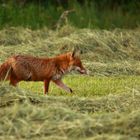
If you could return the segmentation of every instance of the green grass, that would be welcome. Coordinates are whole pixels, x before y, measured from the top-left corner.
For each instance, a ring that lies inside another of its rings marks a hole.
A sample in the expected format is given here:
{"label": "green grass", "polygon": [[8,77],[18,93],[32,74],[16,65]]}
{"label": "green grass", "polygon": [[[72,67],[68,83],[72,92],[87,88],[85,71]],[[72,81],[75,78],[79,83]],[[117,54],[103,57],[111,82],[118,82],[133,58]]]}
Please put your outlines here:
{"label": "green grass", "polygon": [[[74,12],[69,14],[67,18],[69,24],[79,28],[92,28],[92,29],[96,28],[105,29],[124,28],[135,28],[139,27],[140,23],[140,18],[138,8],[139,2],[132,2],[127,5],[121,5],[115,9],[113,9],[109,8],[107,4],[105,5],[101,3],[101,5],[105,8],[102,8],[94,3],[91,3],[90,7],[88,4],[82,5],[81,5],[75,1],[71,2],[67,8],[68,9],[73,9],[76,11]],[[51,28],[55,28],[56,25],[61,15],[66,9],[65,9],[61,6],[55,6],[51,4],[50,4],[46,7],[42,5],[38,5],[33,3],[32,4],[28,4],[22,7],[11,2],[12,3],[1,4],[0,7],[0,28],[2,29],[6,27],[18,27],[20,26],[29,28],[34,29],[39,29],[45,27]],[[64,19],[63,21],[62,19],[62,25],[63,25],[67,24]]]}
{"label": "green grass", "polygon": [[[138,76],[128,76],[106,77],[90,76],[70,75],[72,76],[67,76],[63,79],[64,83],[73,89],[73,93],[71,94],[64,91],[63,89],[59,89],[59,87],[52,82],[50,86],[49,92],[49,96],[53,95],[60,96],[60,95],[76,97],[96,97],[105,96],[111,94],[117,95],[119,94],[135,92],[135,91],[139,92],[140,90],[140,77]],[[21,82],[18,87],[34,92],[35,94],[39,94],[43,95],[43,82]]]}

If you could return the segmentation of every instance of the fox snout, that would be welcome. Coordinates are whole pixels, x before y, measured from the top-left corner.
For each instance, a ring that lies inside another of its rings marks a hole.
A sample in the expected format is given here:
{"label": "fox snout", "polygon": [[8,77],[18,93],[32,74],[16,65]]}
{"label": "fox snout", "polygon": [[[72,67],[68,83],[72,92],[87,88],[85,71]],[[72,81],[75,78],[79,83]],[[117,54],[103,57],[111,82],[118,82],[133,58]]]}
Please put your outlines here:
{"label": "fox snout", "polygon": [[76,67],[75,70],[77,71],[81,74],[88,74],[87,70],[84,68]]}

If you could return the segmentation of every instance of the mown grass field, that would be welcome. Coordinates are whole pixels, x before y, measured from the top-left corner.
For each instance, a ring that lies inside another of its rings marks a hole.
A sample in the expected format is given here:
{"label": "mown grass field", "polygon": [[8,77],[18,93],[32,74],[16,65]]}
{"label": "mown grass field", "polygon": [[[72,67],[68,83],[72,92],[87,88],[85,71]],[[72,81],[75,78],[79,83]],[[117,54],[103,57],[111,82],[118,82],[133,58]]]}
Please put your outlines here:
{"label": "mown grass field", "polygon": [[[95,98],[96,97],[105,96],[110,94],[117,95],[124,93],[129,93],[133,92],[138,91],[140,90],[140,76],[122,76],[112,77],[114,76],[108,77],[104,77],[94,76],[96,77],[90,76],[70,75],[65,77],[63,81],[70,87],[73,89],[73,94],[68,93],[61,89],[60,89],[52,82],[50,86],[49,96],[53,95],[60,96],[62,95],[70,97],[91,97]],[[43,95],[43,82],[21,82],[19,85],[20,88],[26,89],[38,95]]]}
{"label": "mown grass field", "polygon": [[0,139],[4,140],[6,139],[10,140],[19,139],[31,139],[35,140],[39,139],[44,140],[111,140],[140,140],[140,54],[140,29],[130,30],[122,30],[118,29],[110,31],[102,30],[77,29],[70,26],[65,26],[57,31],[45,29],[33,31],[29,29],[21,28],[8,28],[0,31],[0,61],[1,63],[8,57],[15,54],[28,54],[42,57],[46,56],[49,57],[72,50],[75,46],[83,51],[81,58],[84,64],[89,71],[89,75],[81,75],[74,72],[65,76],[63,81],[73,89],[74,93],[70,94],[60,89],[51,82],[49,93],[46,97],[43,93],[43,82],[21,82],[17,88],[9,86],[7,82],[0,82]]}

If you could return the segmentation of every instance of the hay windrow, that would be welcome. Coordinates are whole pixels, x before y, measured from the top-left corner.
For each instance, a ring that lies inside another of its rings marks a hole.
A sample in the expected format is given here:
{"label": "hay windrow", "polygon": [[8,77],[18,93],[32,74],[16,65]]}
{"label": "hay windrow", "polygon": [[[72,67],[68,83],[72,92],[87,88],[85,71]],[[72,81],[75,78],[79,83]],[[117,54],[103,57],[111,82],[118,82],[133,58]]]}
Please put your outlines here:
{"label": "hay windrow", "polygon": [[0,86],[0,111],[0,117],[1,115],[0,124],[0,134],[5,138],[7,137],[23,139],[33,138],[31,139],[41,138],[45,137],[49,139],[53,134],[53,137],[59,137],[64,139],[69,137],[74,139],[78,138],[82,138],[87,139],[91,137],[97,139],[102,139],[111,135],[110,139],[115,139],[115,135],[117,135],[118,139],[126,138],[131,139],[131,138],[138,139],[139,137],[140,121],[140,112],[139,107],[140,97],[140,93],[131,94],[113,95],[92,99],[87,98],[69,97],[61,97],[49,96],[51,97],[38,96],[31,93],[25,93],[23,90],[7,86]]}
{"label": "hay windrow", "polygon": [[[8,57],[15,54],[29,54],[37,56],[54,56],[61,53],[65,52],[70,51],[75,47],[81,49],[83,53],[82,58],[85,64],[92,74],[96,75],[100,74],[104,75],[108,75],[129,74],[139,75],[140,65],[139,66],[140,54],[140,29],[130,30],[124,30],[116,29],[111,31],[103,30],[76,29],[70,26],[63,26],[60,30],[56,31],[45,29],[33,31],[29,29],[21,28],[15,28],[13,27],[1,30],[0,33],[0,45],[1,49],[0,52],[1,58],[1,62],[5,60]],[[89,63],[94,65],[92,67]],[[103,67],[106,65],[107,63],[107,67]],[[98,73],[95,71],[99,70]]]}

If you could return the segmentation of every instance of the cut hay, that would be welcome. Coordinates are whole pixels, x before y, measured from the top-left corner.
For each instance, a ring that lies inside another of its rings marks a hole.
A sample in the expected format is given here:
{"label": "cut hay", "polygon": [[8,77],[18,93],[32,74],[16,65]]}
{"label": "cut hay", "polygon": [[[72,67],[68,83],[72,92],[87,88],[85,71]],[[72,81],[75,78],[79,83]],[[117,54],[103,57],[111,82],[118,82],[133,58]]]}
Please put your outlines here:
{"label": "cut hay", "polygon": [[[140,58],[140,29],[130,30],[122,30],[118,29],[110,31],[104,30],[77,29],[68,25],[63,27],[59,31],[54,31],[46,29],[38,30],[33,31],[33,30],[22,28],[10,28],[4,29],[0,31],[0,49],[1,47],[0,54],[1,56],[0,61],[2,62],[8,57],[15,54],[28,54],[32,55],[45,57],[54,56],[64,52],[70,51],[76,47],[83,51],[82,58],[86,66],[90,69],[91,74],[96,75],[114,75],[123,74],[140,75],[140,66],[139,62]],[[99,72],[97,72],[99,67]]]}
{"label": "cut hay", "polygon": [[34,95],[31,93],[25,93],[23,90],[11,87],[5,85],[0,87],[0,117],[0,131],[1,139],[49,139],[95,139],[99,140],[106,139],[112,140],[131,139],[135,140],[140,138],[139,132],[140,128],[140,93],[127,94],[117,95],[111,95],[104,97],[92,99],[87,98],[69,97],[56,97],[52,96],[48,97]]}
{"label": "cut hay", "polygon": [[[0,31],[0,63],[12,55],[21,54],[27,54],[42,57],[51,57],[65,52],[70,51],[74,48],[79,48],[83,53],[81,57],[84,64],[90,72],[90,75],[86,76],[81,76],[80,78],[68,75],[64,81],[74,88],[74,94],[70,95],[67,95],[60,90],[56,89],[51,85],[50,92],[55,92],[48,96],[40,95],[39,96],[41,84],[39,83],[29,84],[21,83],[18,88],[8,86],[6,82],[0,82],[0,139],[5,140],[13,140],[17,139],[22,140],[28,139],[37,140],[39,139],[44,140],[140,140],[140,88],[139,84],[140,66],[140,29],[134,30],[122,30],[118,29],[110,31],[102,30],[77,29],[70,26],[65,26],[56,31],[46,29],[36,30],[26,29],[21,27],[17,28],[6,28]],[[34,93],[30,92],[33,87]],[[23,90],[24,89],[29,89],[29,91]],[[22,86],[26,88],[21,89]]]}

